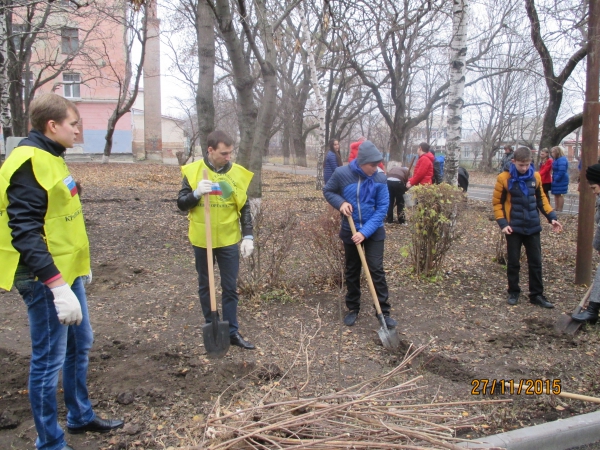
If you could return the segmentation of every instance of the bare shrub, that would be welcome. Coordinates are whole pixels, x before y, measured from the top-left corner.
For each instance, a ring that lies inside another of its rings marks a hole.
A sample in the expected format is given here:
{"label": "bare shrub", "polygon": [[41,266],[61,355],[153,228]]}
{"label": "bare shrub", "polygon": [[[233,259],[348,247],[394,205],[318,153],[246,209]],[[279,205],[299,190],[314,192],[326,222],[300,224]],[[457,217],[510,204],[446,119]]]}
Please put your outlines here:
{"label": "bare shrub", "polygon": [[339,233],[341,222],[341,217],[339,212],[330,208],[329,208],[313,220],[305,224],[303,236],[303,240],[306,244],[306,249],[308,252],[308,260],[319,263],[313,267],[316,269],[312,277],[313,282],[339,287],[343,284],[343,273],[345,265],[344,249],[342,241],[339,237]]}
{"label": "bare shrub", "polygon": [[417,186],[411,189],[412,196],[416,205],[407,209],[409,221],[411,228],[411,254],[414,270],[417,275],[435,276],[441,268],[444,259],[453,242],[459,237],[457,226],[457,218],[466,206],[465,195],[462,190],[446,183],[436,185]]}
{"label": "bare shrub", "polygon": [[252,209],[254,232],[254,252],[249,258],[240,258],[240,274],[238,280],[238,288],[242,294],[252,297],[270,294],[275,291],[282,291],[285,287],[283,277],[282,265],[290,254],[290,250],[293,244],[295,231],[298,225],[298,216],[279,202],[263,200],[252,202]]}

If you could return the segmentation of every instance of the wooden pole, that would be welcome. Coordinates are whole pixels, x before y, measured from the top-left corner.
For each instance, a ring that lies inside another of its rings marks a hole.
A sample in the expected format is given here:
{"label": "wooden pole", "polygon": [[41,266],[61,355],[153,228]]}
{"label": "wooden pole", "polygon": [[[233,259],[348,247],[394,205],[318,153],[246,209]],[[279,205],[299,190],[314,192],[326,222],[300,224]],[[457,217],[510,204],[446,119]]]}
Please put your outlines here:
{"label": "wooden pole", "polygon": [[594,218],[595,196],[589,188],[584,175],[587,167],[596,163],[598,158],[598,138],[600,109],[599,96],[600,61],[600,0],[590,0],[589,6],[587,70],[586,77],[586,98],[583,111],[582,153],[582,162],[580,182],[579,218],[578,223],[577,248],[575,276],[575,283],[589,285],[591,281],[592,267],[592,244],[594,229]]}

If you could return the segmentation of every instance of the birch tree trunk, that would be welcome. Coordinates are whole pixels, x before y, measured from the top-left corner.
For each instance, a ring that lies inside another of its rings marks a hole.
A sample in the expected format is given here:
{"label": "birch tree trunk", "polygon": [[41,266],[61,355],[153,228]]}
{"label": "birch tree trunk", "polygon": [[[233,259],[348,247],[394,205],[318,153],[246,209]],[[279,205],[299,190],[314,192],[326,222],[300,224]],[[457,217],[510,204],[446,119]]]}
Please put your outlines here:
{"label": "birch tree trunk", "polygon": [[8,76],[7,72],[8,58],[8,34],[6,8],[8,1],[4,0],[0,0],[0,85],[0,124],[2,128],[4,142],[11,134],[12,126],[9,99]]}
{"label": "birch tree trunk", "polygon": [[448,137],[446,143],[446,158],[444,174],[445,181],[454,186],[458,184],[458,171],[462,126],[462,109],[464,102],[463,96],[464,92],[466,67],[467,37],[468,0],[453,0],[453,33],[450,45],[450,61],[448,107],[448,116],[447,123]]}
{"label": "birch tree trunk", "polygon": [[325,139],[326,130],[325,117],[325,106],[320,87],[318,83],[316,62],[312,46],[311,37],[307,22],[305,10],[301,3],[300,8],[301,21],[309,64],[310,68],[311,82],[316,99],[317,107],[317,113],[319,125],[319,144],[317,158],[317,166],[316,189],[321,190],[323,186],[323,161],[326,144]]}

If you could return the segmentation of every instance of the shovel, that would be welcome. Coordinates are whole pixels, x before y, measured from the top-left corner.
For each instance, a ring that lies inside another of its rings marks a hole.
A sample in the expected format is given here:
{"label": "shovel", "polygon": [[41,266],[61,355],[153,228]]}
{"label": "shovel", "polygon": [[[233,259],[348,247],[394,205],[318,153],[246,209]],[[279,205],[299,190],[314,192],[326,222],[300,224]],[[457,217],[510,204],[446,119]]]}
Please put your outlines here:
{"label": "shovel", "polygon": [[[217,310],[213,266],[212,235],[210,217],[210,210],[209,193],[204,195],[205,213],[206,247],[208,270],[210,298],[211,318],[211,323],[204,324],[202,329],[203,333],[204,346],[209,358],[217,359],[225,356],[228,351],[230,345],[229,328],[229,321],[219,321]],[[206,168],[203,175],[205,180],[209,178]]]}
{"label": "shovel", "polygon": [[555,331],[562,332],[568,334],[573,335],[577,332],[583,323],[579,321],[572,319],[572,315],[580,313],[584,305],[589,298],[592,289],[593,283],[588,289],[581,301],[573,311],[571,315],[562,314],[555,325]]}
{"label": "shovel", "polygon": [[[378,334],[384,347],[391,350],[398,348],[400,344],[400,339],[396,329],[388,329],[380,307],[378,298],[367,263],[362,245],[357,243],[357,247],[365,274],[367,279],[370,291],[377,314],[376,315],[381,327],[378,331]],[[353,235],[357,233],[357,231],[352,216],[347,216]]]}

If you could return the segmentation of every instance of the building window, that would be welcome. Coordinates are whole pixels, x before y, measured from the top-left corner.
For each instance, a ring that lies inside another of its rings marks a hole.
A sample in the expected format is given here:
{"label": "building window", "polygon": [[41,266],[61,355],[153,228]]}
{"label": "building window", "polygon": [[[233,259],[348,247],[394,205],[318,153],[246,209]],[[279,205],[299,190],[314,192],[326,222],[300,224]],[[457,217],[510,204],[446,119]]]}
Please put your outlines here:
{"label": "building window", "polygon": [[80,98],[80,74],[63,74],[64,96],[66,98]]}
{"label": "building window", "polygon": [[61,30],[62,54],[68,54],[75,53],[79,47],[78,32],[78,28],[73,28],[63,27]]}

